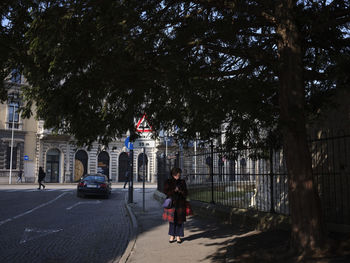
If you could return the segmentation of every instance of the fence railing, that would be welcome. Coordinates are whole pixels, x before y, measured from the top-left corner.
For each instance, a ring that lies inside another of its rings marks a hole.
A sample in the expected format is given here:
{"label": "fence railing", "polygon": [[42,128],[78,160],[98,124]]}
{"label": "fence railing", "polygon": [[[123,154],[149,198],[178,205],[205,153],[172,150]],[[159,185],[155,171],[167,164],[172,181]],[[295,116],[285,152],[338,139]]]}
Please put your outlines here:
{"label": "fence railing", "polygon": [[326,221],[333,223],[350,225],[350,135],[343,132],[329,132],[327,133],[323,132],[314,137],[317,137],[310,140],[310,149],[312,157],[312,163],[314,179],[318,187],[318,192],[321,198],[323,213]]}
{"label": "fence railing", "polygon": [[[211,146],[204,148],[198,148],[195,152],[191,149],[178,153],[174,159],[169,159],[164,156],[158,156],[158,188],[161,192],[165,181],[169,176],[171,168],[175,166],[181,167],[189,189],[189,197],[194,200],[218,204],[231,207],[251,209],[282,214],[289,214],[288,185],[288,177],[282,150],[249,148],[238,151],[220,151]],[[313,175],[320,195],[324,216],[327,222],[350,225],[350,148],[350,135],[324,137],[310,140],[310,150],[313,162]]]}
{"label": "fence railing", "polygon": [[[220,151],[216,151],[213,149],[193,154],[184,155],[183,169],[184,175],[187,179],[191,199],[214,203],[229,206],[241,208],[252,208],[260,211],[273,212],[288,214],[287,185],[287,175],[285,171],[285,167],[279,151],[275,151],[268,149],[259,149],[259,153],[254,149],[247,149],[243,151],[234,151],[230,152]],[[266,158],[258,157],[265,154]]]}

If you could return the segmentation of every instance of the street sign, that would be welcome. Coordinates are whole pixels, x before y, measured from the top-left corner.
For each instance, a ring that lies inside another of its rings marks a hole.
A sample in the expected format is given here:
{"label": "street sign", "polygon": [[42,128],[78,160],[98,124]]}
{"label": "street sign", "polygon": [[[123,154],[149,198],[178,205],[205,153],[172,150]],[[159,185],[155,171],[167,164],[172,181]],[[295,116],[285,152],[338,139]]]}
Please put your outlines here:
{"label": "street sign", "polygon": [[125,145],[127,149],[132,150],[133,148],[133,143],[130,142],[130,136],[128,136],[125,140]]}
{"label": "street sign", "polygon": [[136,131],[142,133],[148,132],[152,132],[152,128],[148,122],[146,115],[145,113],[142,118],[138,121],[136,128]]}
{"label": "street sign", "polygon": [[155,141],[150,139],[140,138],[138,139],[136,139],[134,143],[134,148],[151,148],[155,147]]}
{"label": "street sign", "polygon": [[27,161],[29,160],[29,156],[28,155],[24,155],[24,160]]}

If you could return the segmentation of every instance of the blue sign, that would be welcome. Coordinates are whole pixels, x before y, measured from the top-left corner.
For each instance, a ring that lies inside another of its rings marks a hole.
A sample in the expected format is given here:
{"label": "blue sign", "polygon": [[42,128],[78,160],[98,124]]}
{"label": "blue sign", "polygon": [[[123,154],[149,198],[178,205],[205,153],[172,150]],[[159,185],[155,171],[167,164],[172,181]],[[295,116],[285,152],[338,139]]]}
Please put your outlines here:
{"label": "blue sign", "polygon": [[24,160],[27,160],[25,161],[29,160],[29,156],[28,155],[24,155]]}
{"label": "blue sign", "polygon": [[133,150],[133,143],[130,142],[130,137],[128,136],[125,140],[125,145],[129,150]]}

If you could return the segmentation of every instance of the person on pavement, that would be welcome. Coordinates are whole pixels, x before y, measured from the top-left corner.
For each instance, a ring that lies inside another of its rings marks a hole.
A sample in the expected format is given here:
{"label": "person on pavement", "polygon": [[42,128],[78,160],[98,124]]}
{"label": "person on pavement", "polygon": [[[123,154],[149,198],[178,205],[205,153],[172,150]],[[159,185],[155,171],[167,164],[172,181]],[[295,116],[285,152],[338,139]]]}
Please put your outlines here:
{"label": "person on pavement", "polygon": [[22,180],[23,172],[22,170],[19,170],[18,174],[17,183],[21,182],[22,184]]}
{"label": "person on pavement", "polygon": [[42,185],[43,189],[45,189],[45,186],[42,182],[44,179],[46,175],[46,174],[43,169],[42,167],[39,167],[38,179],[39,187],[38,189],[40,190]]}
{"label": "person on pavement", "polygon": [[171,208],[165,208],[162,216],[164,220],[169,221],[169,231],[168,233],[170,237],[169,242],[171,243],[175,242],[182,243],[181,237],[184,237],[184,223],[186,220],[186,198],[188,193],[186,184],[185,180],[181,179],[181,175],[182,171],[180,168],[173,168],[171,171],[171,178],[166,181],[164,187],[164,192],[169,199],[169,196],[172,200],[172,204]]}
{"label": "person on pavement", "polygon": [[126,180],[125,178],[125,182],[123,188],[126,188],[126,186],[130,180],[129,175],[129,171],[126,171],[125,176]]}

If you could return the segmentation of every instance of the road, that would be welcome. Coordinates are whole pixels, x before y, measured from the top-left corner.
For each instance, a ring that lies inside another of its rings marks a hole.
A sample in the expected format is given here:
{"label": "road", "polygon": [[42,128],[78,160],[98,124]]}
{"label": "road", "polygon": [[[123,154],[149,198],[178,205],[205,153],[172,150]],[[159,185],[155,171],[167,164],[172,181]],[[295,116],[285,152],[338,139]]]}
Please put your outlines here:
{"label": "road", "polygon": [[94,197],[81,199],[76,196],[75,189],[53,189],[39,190],[33,189],[0,189],[0,262],[43,262],[47,263],[94,262],[118,262],[128,244],[131,230],[129,220],[124,203],[127,191],[120,189],[113,189],[110,199],[102,199]]}

